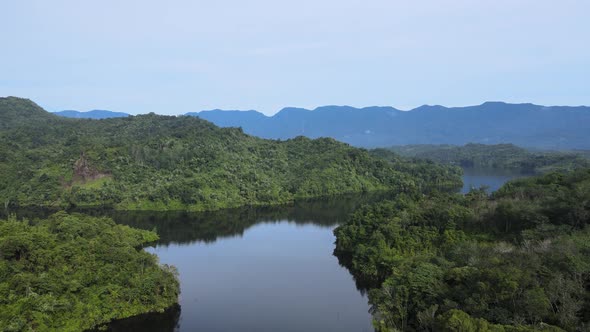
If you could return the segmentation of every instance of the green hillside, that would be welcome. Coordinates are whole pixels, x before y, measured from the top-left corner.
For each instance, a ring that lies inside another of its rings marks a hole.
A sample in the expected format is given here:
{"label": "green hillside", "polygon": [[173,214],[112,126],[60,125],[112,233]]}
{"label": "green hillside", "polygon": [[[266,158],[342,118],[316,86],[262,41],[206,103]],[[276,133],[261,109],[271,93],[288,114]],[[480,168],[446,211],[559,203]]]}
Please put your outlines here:
{"label": "green hillside", "polygon": [[406,157],[430,160],[441,163],[469,168],[490,168],[519,170],[525,172],[545,172],[558,169],[565,170],[590,166],[590,162],[587,151],[574,151],[570,152],[560,151],[532,151],[510,144],[487,145],[470,143],[463,146],[443,145],[416,145],[394,146],[387,149]]}
{"label": "green hillside", "polygon": [[[388,161],[372,156],[368,152],[327,138],[313,140],[301,137],[284,141],[267,140],[245,135],[240,128],[219,128],[207,121],[192,117],[162,116],[151,114],[132,117],[97,120],[60,118],[46,112],[29,100],[10,97],[0,99],[0,172],[3,176],[0,180],[0,202],[7,207],[45,206],[58,207],[85,207],[106,206],[121,209],[152,210],[170,210],[174,209],[207,210],[245,205],[279,204],[300,198],[379,190],[409,191],[426,187],[428,181],[404,171],[403,160]],[[441,178],[440,183],[458,182],[458,174],[450,168],[428,165]]]}
{"label": "green hillside", "polygon": [[179,287],[176,269],[165,265],[161,266],[155,256],[139,248],[159,238],[155,233],[115,224],[111,219],[90,217],[77,214],[70,215],[60,211],[44,220],[27,221],[14,219],[0,220],[0,331],[82,331],[108,322],[114,319],[123,318],[147,312],[162,311],[178,302]]}
{"label": "green hillside", "polygon": [[590,297],[588,291],[590,276],[590,169],[580,169],[565,173],[552,172],[545,175],[509,182],[490,197],[481,189],[466,194],[404,195],[362,208],[353,213],[348,222],[334,230],[337,238],[335,252],[354,275],[359,285],[368,290],[370,305],[378,331],[559,331],[587,331],[590,325]]}

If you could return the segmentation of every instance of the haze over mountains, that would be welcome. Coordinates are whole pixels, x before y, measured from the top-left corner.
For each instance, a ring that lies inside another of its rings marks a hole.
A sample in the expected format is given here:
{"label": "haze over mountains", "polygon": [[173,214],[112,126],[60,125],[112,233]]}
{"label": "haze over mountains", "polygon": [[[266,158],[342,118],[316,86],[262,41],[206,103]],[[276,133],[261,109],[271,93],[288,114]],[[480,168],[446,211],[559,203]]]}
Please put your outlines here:
{"label": "haze over mountains", "polygon": [[[394,145],[419,144],[447,144],[462,145],[470,142],[488,144],[510,143],[525,147],[548,149],[590,149],[590,142],[587,138],[590,128],[590,107],[548,106],[529,104],[511,104],[500,102],[487,102],[481,105],[464,107],[422,106],[409,111],[403,111],[390,107],[375,107],[357,108],[346,106],[325,106],[310,110],[299,108],[285,108],[271,117],[255,111],[232,111],[216,110],[186,113],[190,116],[197,116],[222,127],[242,127],[245,133],[265,138],[286,139],[302,135],[312,138],[329,137],[360,147],[382,147]],[[57,114],[68,117],[64,112]],[[84,117],[82,112],[76,117]],[[111,117],[103,113],[102,117]]]}
{"label": "haze over mountains", "polygon": [[74,110],[66,110],[53,113],[57,115],[62,117],[75,118],[98,119],[125,117],[131,115],[126,113],[120,112],[114,112],[106,110],[94,110],[86,112],[82,112]]}

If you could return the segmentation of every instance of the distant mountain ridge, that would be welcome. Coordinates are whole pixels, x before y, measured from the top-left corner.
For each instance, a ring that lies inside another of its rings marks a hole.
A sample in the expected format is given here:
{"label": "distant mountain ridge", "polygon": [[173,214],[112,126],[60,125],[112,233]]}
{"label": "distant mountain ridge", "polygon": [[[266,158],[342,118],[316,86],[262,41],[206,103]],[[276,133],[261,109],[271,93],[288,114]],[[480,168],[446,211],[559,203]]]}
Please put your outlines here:
{"label": "distant mountain ridge", "polygon": [[[310,138],[329,137],[360,147],[386,147],[394,145],[423,144],[442,144],[463,145],[469,143],[494,144],[509,143],[525,147],[545,149],[590,149],[590,107],[546,106],[531,104],[512,104],[501,102],[487,102],[480,105],[463,107],[447,107],[439,105],[424,105],[408,111],[403,111],[389,106],[357,108],[346,106],[324,106],[311,110],[300,108],[287,107],[270,117],[256,111],[212,110],[186,113],[187,116],[195,116],[209,121],[221,127],[241,127],[246,133],[264,138],[277,139],[287,139],[305,135]],[[87,112],[68,113],[64,111],[55,113],[67,117],[92,118],[105,118],[122,116],[129,114],[101,111],[97,116]]]}
{"label": "distant mountain ridge", "polygon": [[511,104],[500,102],[487,102],[480,105],[464,107],[449,107],[424,105],[409,111],[403,111],[390,107],[375,107],[357,108],[346,106],[325,106],[311,110],[296,108],[286,108],[271,117],[254,111],[244,112],[214,110],[185,114],[205,119],[223,127],[241,127],[246,133],[265,138],[286,139],[302,135],[312,138],[329,137],[360,147],[385,147],[395,145],[420,144],[444,144],[463,145],[469,143],[491,144],[510,143],[521,146],[548,149],[590,149],[590,107],[550,106],[552,107],[530,104]]}
{"label": "distant mountain ridge", "polygon": [[114,112],[106,110],[93,110],[85,112],[82,112],[74,110],[65,110],[63,111],[55,112],[53,113],[61,117],[74,118],[97,119],[115,118],[122,117],[127,117],[131,115],[126,113],[120,112]]}

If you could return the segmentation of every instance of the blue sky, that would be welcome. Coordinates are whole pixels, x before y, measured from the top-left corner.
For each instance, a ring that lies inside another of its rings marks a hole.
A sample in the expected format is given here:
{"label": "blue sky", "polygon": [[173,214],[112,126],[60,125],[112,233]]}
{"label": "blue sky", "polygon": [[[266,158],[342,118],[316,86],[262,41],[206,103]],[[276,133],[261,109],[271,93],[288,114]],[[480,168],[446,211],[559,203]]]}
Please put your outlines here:
{"label": "blue sky", "polygon": [[458,0],[378,1],[320,0],[274,1],[260,0],[238,1],[110,1],[40,1],[3,1],[0,12],[0,96],[12,95],[29,98],[51,111],[67,109],[106,109],[131,113],[179,114],[206,109],[255,109],[271,115],[284,106],[313,107],[330,104],[358,106],[387,105],[407,109],[423,104],[468,105],[494,100],[552,105],[590,105],[590,1],[500,0],[490,1]]}

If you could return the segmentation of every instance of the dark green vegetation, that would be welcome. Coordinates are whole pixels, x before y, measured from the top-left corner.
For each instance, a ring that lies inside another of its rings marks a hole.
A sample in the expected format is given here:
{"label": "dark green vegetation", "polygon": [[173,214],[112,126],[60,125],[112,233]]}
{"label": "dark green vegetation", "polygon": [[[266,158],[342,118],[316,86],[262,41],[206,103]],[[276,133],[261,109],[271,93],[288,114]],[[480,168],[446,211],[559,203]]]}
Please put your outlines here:
{"label": "dark green vegetation", "polygon": [[590,169],[581,169],[568,173],[550,173],[543,176],[509,182],[491,196],[479,189],[466,195],[450,194],[413,195],[402,194],[391,200],[367,206],[355,212],[346,224],[336,229],[337,247],[335,252],[354,274],[358,283],[369,289],[369,297],[376,326],[382,331],[401,330],[472,331],[531,331],[535,330],[558,331],[556,326],[569,331],[587,330],[590,326],[590,227]]}
{"label": "dark green vegetation", "polygon": [[525,173],[537,173],[555,170],[569,170],[582,167],[590,167],[590,161],[587,155],[582,152],[532,151],[521,148],[511,144],[486,145],[482,144],[468,144],[463,146],[443,145],[417,145],[395,146],[387,149],[403,156],[425,160],[431,160],[439,163],[458,166],[466,168],[486,168],[519,170]]}
{"label": "dark green vegetation", "polygon": [[97,332],[101,331],[116,332],[179,332],[178,325],[181,314],[181,309],[180,305],[174,305],[163,312],[142,314],[123,319],[116,320],[99,328],[87,331],[88,332]]}
{"label": "dark green vegetation", "polygon": [[116,319],[154,311],[163,311],[177,302],[179,287],[174,267],[159,265],[155,256],[142,250],[142,245],[159,239],[155,233],[115,224],[111,219],[91,217],[60,212],[44,220],[18,221],[13,218],[0,221],[0,331],[79,331],[97,326]]}
{"label": "dark green vegetation", "polygon": [[463,185],[461,178],[463,173],[461,168],[456,166],[450,165],[446,167],[442,167],[430,160],[409,159],[386,149],[374,149],[369,151],[370,155],[385,160],[397,171],[410,175],[414,177],[419,189],[423,192],[431,190],[446,191],[454,191]]}
{"label": "dark green vegetation", "polygon": [[[159,116],[152,114],[133,117],[96,120],[62,118],[46,112],[28,100],[10,97],[0,99],[0,175],[0,202],[6,207],[50,206],[68,208],[76,206],[104,206],[128,210],[208,210],[246,205],[264,205],[290,202],[296,198],[315,197],[346,193],[385,190],[400,192],[420,190],[431,186],[432,179],[421,178],[421,173],[409,174],[404,170],[418,167],[400,159],[386,161],[372,156],[365,150],[355,148],[328,138],[313,140],[301,137],[285,141],[266,140],[246,135],[238,128],[221,129],[206,121],[193,117]],[[434,183],[448,184],[458,182],[458,175],[450,168],[422,163],[430,170],[429,176],[442,177]]]}

